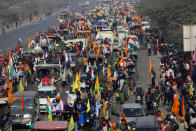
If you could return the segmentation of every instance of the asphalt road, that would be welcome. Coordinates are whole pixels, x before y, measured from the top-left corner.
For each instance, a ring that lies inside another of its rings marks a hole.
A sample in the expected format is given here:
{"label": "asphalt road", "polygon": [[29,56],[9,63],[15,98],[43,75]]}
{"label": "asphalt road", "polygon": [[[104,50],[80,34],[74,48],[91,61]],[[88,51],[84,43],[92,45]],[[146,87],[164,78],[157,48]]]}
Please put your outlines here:
{"label": "asphalt road", "polygon": [[[1,43],[0,41],[1,50],[10,50],[15,48],[17,44],[18,39],[21,38],[23,42],[27,41],[28,37],[29,37],[33,38],[36,34],[36,32],[42,32],[47,31],[47,29],[53,25],[55,25],[54,26],[58,24],[57,21],[57,15],[53,15],[55,16],[47,17],[47,18],[40,21],[36,21],[30,24],[26,25],[23,26],[17,29],[12,30],[3,35],[1,33],[0,38]],[[27,44],[26,45],[27,47]]]}

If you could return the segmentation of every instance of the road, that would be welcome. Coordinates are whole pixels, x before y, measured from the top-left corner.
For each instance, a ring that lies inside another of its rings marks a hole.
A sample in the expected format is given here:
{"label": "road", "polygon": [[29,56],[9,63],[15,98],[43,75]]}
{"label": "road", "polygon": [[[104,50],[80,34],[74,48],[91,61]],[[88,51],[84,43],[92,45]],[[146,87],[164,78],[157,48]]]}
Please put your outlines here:
{"label": "road", "polygon": [[[31,24],[26,25],[21,27],[17,29],[12,30],[3,35],[1,33],[0,38],[1,43],[0,41],[1,50],[10,50],[15,48],[18,40],[18,38],[20,38],[24,41],[27,41],[28,37],[29,37],[33,38],[36,34],[36,32],[42,32],[47,31],[47,29],[53,25],[55,25],[54,26],[58,24],[57,21],[57,15],[53,15],[55,16],[47,17],[47,18],[40,21],[36,21]],[[27,44],[26,45],[27,47]]]}
{"label": "road", "polygon": [[[37,31],[38,32],[43,32],[47,31],[49,27],[53,26],[57,26],[58,25],[57,18],[58,14],[55,14],[55,15],[48,17],[40,21],[36,21],[30,24],[25,25],[19,28],[11,30],[7,32],[5,33],[7,34],[0,34],[0,50],[4,50],[6,51],[10,50],[15,49],[18,40],[20,37],[25,44],[24,43],[24,47],[27,47],[27,44],[28,37],[32,38],[35,37]],[[78,4],[77,0],[74,0],[72,1],[73,11],[80,11],[81,9],[82,8],[78,6],[79,2]],[[89,4],[87,8],[89,8],[93,7],[96,3],[91,1],[90,6]]]}

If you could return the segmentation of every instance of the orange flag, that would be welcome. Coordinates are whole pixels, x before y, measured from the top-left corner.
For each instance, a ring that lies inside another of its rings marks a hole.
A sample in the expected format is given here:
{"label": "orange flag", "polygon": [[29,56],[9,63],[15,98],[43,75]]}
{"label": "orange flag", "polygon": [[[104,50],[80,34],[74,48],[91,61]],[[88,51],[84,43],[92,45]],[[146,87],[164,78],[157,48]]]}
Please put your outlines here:
{"label": "orange flag", "polygon": [[37,32],[36,31],[36,36],[39,37],[39,33]]}
{"label": "orange flag", "polygon": [[185,111],[184,102],[184,98],[182,94],[182,104],[181,111],[182,115],[184,118],[184,126],[185,124]]}
{"label": "orange flag", "polygon": [[149,55],[149,65],[150,63],[149,68],[149,72],[151,72],[152,68],[152,66],[151,57]]}
{"label": "orange flag", "polygon": [[13,102],[13,98],[12,87],[12,82],[9,82],[9,89],[8,93],[9,101],[9,105]]}
{"label": "orange flag", "polygon": [[105,116],[107,106],[106,105],[105,101],[104,100],[103,98],[103,112]]}
{"label": "orange flag", "polygon": [[172,112],[178,117],[179,110],[180,102],[179,103],[177,92],[176,94],[176,98],[175,96],[174,102],[172,108]]}
{"label": "orange flag", "polygon": [[59,24],[61,24],[61,20],[58,16],[57,20],[58,19]]}
{"label": "orange flag", "polygon": [[125,52],[127,58],[128,48],[128,41],[126,39],[126,47]]}
{"label": "orange flag", "polygon": [[31,41],[30,36],[28,39],[28,53],[30,51]]}
{"label": "orange flag", "polygon": [[111,71],[109,65],[108,67],[107,78],[108,80],[111,76]]}
{"label": "orange flag", "polygon": [[163,123],[164,117],[164,113],[165,112],[161,111],[161,128],[163,128]]}
{"label": "orange flag", "polygon": [[23,91],[21,104],[21,105],[24,112],[24,91]]}
{"label": "orange flag", "polygon": [[122,116],[125,123],[126,126],[128,123],[127,119],[126,118],[122,109],[121,110],[121,116]]}

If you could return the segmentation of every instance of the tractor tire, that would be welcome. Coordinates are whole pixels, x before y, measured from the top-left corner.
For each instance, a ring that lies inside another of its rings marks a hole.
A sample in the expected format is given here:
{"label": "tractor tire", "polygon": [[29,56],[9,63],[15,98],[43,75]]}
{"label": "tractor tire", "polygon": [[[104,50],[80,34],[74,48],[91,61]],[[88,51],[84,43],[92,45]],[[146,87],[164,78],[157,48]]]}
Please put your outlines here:
{"label": "tractor tire", "polygon": [[110,105],[112,114],[116,115],[118,110],[118,105],[117,100],[115,95],[113,95],[110,99]]}
{"label": "tractor tire", "polygon": [[129,99],[129,89],[128,85],[125,85],[123,89],[124,95],[124,99],[127,100]]}
{"label": "tractor tire", "polygon": [[120,104],[124,104],[125,100],[124,94],[123,91],[120,95]]}
{"label": "tractor tire", "polygon": [[4,126],[2,131],[9,131],[11,127],[11,124],[8,122],[6,122]]}

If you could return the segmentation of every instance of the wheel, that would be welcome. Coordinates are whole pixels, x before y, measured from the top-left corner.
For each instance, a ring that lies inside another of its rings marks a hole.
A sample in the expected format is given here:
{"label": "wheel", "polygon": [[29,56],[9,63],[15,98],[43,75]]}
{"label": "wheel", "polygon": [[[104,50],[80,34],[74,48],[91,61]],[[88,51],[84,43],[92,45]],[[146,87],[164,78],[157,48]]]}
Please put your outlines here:
{"label": "wheel", "polygon": [[123,89],[125,89],[123,91],[124,95],[124,99],[127,100],[129,99],[129,89],[127,85],[126,86],[125,85]]}
{"label": "wheel", "polygon": [[11,124],[8,122],[6,122],[5,127],[4,125],[3,131],[9,131],[11,128]]}
{"label": "wheel", "polygon": [[125,95],[123,92],[120,94],[120,104],[124,104],[125,100],[124,94]]}

